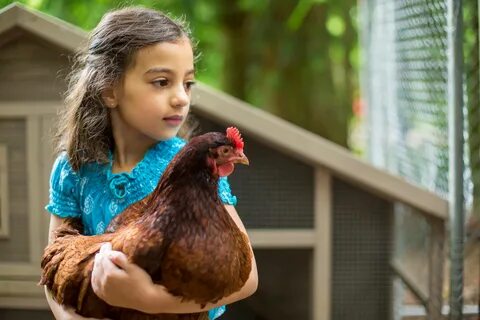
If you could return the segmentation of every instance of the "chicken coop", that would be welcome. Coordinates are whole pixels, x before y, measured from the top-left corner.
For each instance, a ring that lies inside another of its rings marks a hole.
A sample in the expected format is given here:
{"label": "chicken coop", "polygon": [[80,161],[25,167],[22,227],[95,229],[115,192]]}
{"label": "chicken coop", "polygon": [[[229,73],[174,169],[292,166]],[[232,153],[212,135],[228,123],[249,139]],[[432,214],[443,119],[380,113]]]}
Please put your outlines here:
{"label": "chicken coop", "polygon": [[[194,91],[192,112],[200,125],[200,131],[224,131],[227,126],[236,125],[243,134],[251,166],[239,169],[229,178],[234,193],[238,198],[237,210],[246,226],[254,247],[259,273],[259,288],[252,297],[231,305],[221,319],[264,320],[319,319],[359,319],[380,320],[391,319],[394,306],[393,280],[398,279],[419,296],[432,320],[437,317],[441,295],[444,227],[448,210],[447,201],[355,158],[345,149],[276,117],[200,83]],[[69,72],[72,54],[86,41],[86,32],[58,19],[15,4],[0,10],[0,319],[52,319],[42,289],[38,286],[41,255],[46,244],[49,216],[43,207],[47,203],[49,175],[53,160],[51,133],[66,85],[64,76]],[[419,285],[393,254],[394,239],[393,216],[399,206],[406,206],[413,209],[429,221],[433,243],[429,252],[429,276],[426,285]]]}

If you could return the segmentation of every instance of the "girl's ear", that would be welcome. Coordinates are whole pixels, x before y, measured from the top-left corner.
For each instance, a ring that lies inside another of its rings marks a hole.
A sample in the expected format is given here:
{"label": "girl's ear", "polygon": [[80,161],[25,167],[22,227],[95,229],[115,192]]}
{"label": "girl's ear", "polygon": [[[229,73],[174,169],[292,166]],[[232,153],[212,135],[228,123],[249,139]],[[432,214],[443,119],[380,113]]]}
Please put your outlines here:
{"label": "girl's ear", "polygon": [[111,87],[109,88],[104,90],[101,95],[104,102],[105,106],[109,108],[113,108],[117,107],[118,103],[115,90],[113,87]]}

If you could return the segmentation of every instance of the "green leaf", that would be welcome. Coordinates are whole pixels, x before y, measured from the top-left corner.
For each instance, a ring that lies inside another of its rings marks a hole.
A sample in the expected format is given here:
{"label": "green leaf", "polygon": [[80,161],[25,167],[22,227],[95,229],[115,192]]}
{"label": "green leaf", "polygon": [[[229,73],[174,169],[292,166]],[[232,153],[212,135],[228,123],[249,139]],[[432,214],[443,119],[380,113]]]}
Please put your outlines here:
{"label": "green leaf", "polygon": [[303,23],[305,18],[311,9],[314,4],[326,3],[326,0],[300,0],[292,12],[290,16],[287,21],[287,25],[288,27],[291,31],[295,31],[299,29]]}
{"label": "green leaf", "polygon": [[345,32],[345,23],[344,19],[340,16],[336,14],[330,14],[328,17],[326,24],[327,29],[332,36],[338,37],[342,36]]}

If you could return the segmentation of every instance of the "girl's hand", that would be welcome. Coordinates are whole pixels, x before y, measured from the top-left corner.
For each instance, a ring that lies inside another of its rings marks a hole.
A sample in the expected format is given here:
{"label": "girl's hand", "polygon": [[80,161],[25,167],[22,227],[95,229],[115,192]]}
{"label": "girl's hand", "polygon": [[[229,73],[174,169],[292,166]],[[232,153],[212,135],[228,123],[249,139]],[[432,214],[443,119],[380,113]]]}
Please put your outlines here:
{"label": "girl's hand", "polygon": [[135,264],[129,262],[125,254],[119,251],[113,251],[110,243],[104,243],[95,258],[91,281],[95,294],[109,304],[113,306],[139,310],[142,311],[148,308],[146,305],[148,299],[148,295],[153,289],[154,285],[149,274]]}

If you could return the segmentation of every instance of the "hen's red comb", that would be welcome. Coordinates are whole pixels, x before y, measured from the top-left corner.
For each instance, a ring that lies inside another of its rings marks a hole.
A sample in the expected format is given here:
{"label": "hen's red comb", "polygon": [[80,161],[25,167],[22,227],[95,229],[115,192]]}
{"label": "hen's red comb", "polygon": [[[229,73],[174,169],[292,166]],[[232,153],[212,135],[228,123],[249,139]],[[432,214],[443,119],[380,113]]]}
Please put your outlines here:
{"label": "hen's red comb", "polygon": [[226,129],[226,137],[233,141],[234,144],[237,149],[243,149],[244,145],[244,144],[243,140],[239,131],[236,127],[230,127]]}

